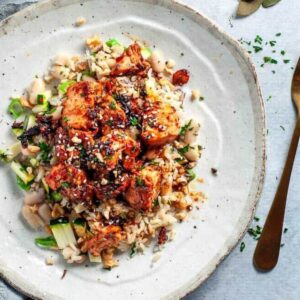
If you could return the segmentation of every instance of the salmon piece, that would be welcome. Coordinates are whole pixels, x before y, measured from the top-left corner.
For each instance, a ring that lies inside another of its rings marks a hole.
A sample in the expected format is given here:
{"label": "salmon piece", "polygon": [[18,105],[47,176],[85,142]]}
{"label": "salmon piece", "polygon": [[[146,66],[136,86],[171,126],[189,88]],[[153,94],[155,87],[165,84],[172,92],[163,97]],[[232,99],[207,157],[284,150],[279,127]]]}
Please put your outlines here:
{"label": "salmon piece", "polygon": [[132,75],[136,75],[141,72],[145,71],[149,65],[149,63],[144,60],[141,54],[141,50],[140,46],[136,43],[130,45],[123,53],[121,56],[116,59],[116,64],[109,75],[113,76]]}
{"label": "salmon piece", "polygon": [[125,132],[117,130],[113,130],[110,134],[103,136],[100,140],[98,147],[107,171],[111,171],[116,167],[119,162],[122,162],[124,167],[128,169],[134,166],[135,160],[140,151],[140,144],[136,141],[129,137]]}
{"label": "salmon piece", "polygon": [[178,116],[175,108],[169,104],[163,103],[155,102],[150,104],[145,110],[144,115],[142,127],[142,132],[141,136],[144,142],[149,146],[155,147],[164,145],[173,141],[178,137],[180,129],[179,117]]}
{"label": "salmon piece", "polygon": [[61,163],[52,167],[51,171],[50,172],[45,178],[45,180],[48,185],[52,190],[56,190],[61,187],[62,182],[63,183],[67,183],[73,186],[80,186],[88,180],[84,171],[74,167],[72,165],[68,165]]}
{"label": "salmon piece", "polygon": [[93,119],[89,114],[89,110],[94,108],[95,103],[102,93],[102,88],[101,84],[95,82],[81,81],[69,87],[67,91],[67,97],[63,104],[64,108],[62,114],[63,126],[67,126],[71,128],[83,130],[88,130],[91,126]]}
{"label": "salmon piece", "polygon": [[130,206],[137,210],[149,210],[153,205],[153,201],[158,197],[160,189],[161,175],[161,169],[155,166],[150,165],[145,167],[141,170],[135,175],[131,178],[130,185],[125,193],[125,197]]}
{"label": "salmon piece", "polygon": [[103,109],[101,114],[102,116],[101,122],[102,126],[102,134],[105,135],[112,131],[112,129],[125,129],[126,126],[128,121],[126,115],[121,106],[112,96],[106,95],[102,100],[101,104],[100,104],[102,108]]}
{"label": "salmon piece", "polygon": [[108,225],[110,226],[103,227],[95,236],[88,240],[86,242],[83,247],[83,249],[88,251],[89,252],[94,256],[100,256],[102,251],[109,248],[113,247],[117,247],[120,242],[124,237],[124,233],[122,231],[121,227],[113,225]]}

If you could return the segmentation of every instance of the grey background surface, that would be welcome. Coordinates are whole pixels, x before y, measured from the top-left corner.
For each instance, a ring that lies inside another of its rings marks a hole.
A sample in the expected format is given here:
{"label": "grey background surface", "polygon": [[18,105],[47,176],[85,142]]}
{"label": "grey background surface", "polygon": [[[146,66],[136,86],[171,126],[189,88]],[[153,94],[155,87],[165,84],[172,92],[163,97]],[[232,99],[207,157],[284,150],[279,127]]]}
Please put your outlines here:
{"label": "grey background surface", "polygon": [[[267,139],[267,170],[264,190],[256,214],[260,219],[259,223],[254,221],[253,225],[262,225],[264,221],[274,195],[284,163],[296,118],[295,111],[290,98],[290,84],[293,72],[291,67],[295,66],[300,55],[300,0],[283,0],[277,5],[268,9],[261,9],[251,16],[243,19],[236,19],[234,15],[238,2],[237,0],[186,0],[181,2],[191,6],[208,16],[229,34],[236,38],[253,41],[258,34],[266,41],[277,40],[276,46],[263,46],[264,50],[257,53],[250,53],[256,66],[266,108],[268,134]],[[197,290],[187,297],[188,300],[205,299],[233,300],[237,299],[282,300],[296,300],[300,298],[300,234],[298,229],[300,209],[300,186],[299,182],[300,174],[300,151],[298,151],[289,192],[285,223],[288,230],[284,235],[279,264],[272,272],[265,274],[257,272],[252,265],[252,257],[256,242],[247,234],[243,240],[246,246],[242,253],[238,246],[219,267],[215,273]],[[21,0],[0,0],[0,20],[31,3]],[[17,300],[23,297],[0,280],[0,299]],[[261,66],[264,56],[272,56],[278,60],[278,64]],[[287,52],[283,57],[280,53],[281,49]],[[289,63],[283,63],[283,59],[290,59]],[[281,37],[276,37],[276,33],[281,33]],[[244,44],[247,49],[252,48]],[[277,53],[272,53],[273,48]]]}

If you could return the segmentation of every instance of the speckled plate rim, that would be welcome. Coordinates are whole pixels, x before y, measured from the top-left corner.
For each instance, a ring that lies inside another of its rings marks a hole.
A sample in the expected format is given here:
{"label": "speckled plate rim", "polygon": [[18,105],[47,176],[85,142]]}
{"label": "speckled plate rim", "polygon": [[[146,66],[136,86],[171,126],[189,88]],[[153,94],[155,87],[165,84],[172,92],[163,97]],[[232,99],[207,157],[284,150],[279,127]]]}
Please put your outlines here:
{"label": "speckled plate rim", "polygon": [[[257,137],[258,142],[261,146],[259,157],[261,158],[261,165],[257,166],[257,184],[255,188],[256,192],[251,202],[251,208],[245,228],[241,228],[237,239],[231,241],[228,247],[217,261],[211,261],[205,277],[198,276],[186,286],[182,287],[178,290],[165,298],[168,299],[180,299],[191,293],[206,281],[223,261],[239,243],[245,234],[252,220],[263,189],[265,176],[266,160],[266,127],[265,108],[255,68],[250,56],[246,50],[232,37],[217,25],[210,19],[187,5],[181,3],[176,0],[165,0],[161,1],[153,0],[130,0],[133,2],[146,2],[158,5],[161,3],[167,3],[169,7],[175,7],[182,10],[186,14],[194,18],[203,20],[209,29],[216,32],[224,38],[236,51],[247,67],[253,79],[254,79],[258,103],[257,104],[258,110],[255,115],[262,127],[260,131],[261,135]],[[88,1],[70,0],[43,0],[29,6],[10,16],[0,22],[0,36],[9,34],[9,27],[16,27],[26,21],[31,21],[30,15],[27,19],[23,17],[28,15],[31,11],[35,11],[35,15],[39,10],[46,11],[80,2],[86,2]],[[13,272],[9,272],[2,271],[4,266],[0,266],[0,277],[15,289],[24,295],[34,299],[42,299],[37,297],[29,286],[24,286],[22,280],[19,280],[18,276],[14,276]]]}

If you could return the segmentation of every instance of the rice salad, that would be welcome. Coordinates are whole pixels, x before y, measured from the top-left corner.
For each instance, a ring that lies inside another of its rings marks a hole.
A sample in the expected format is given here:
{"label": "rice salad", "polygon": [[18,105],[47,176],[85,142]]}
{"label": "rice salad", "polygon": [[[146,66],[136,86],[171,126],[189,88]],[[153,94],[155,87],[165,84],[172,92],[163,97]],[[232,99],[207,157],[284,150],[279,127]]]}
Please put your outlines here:
{"label": "rice salad", "polygon": [[116,38],[104,42],[96,35],[86,39],[86,53],[81,56],[59,55],[53,59],[51,67],[43,77],[36,77],[22,96],[11,99],[8,110],[14,121],[11,127],[17,143],[1,151],[1,159],[9,164],[16,175],[16,182],[25,193],[22,215],[32,228],[45,231],[44,236],[35,239],[36,246],[61,252],[67,263],[82,263],[87,260],[102,264],[103,268],[109,269],[118,265],[116,253],[128,251],[130,257],[150,246],[155,250],[160,250],[175,237],[174,223],[185,221],[197,198],[188,185],[196,178],[193,170],[201,154],[201,147],[195,143],[200,126],[195,120],[183,120],[182,109],[185,95],[181,87],[189,82],[189,72],[184,69],[174,71],[176,61],[164,59],[162,51],[153,51],[137,40],[124,47]]}

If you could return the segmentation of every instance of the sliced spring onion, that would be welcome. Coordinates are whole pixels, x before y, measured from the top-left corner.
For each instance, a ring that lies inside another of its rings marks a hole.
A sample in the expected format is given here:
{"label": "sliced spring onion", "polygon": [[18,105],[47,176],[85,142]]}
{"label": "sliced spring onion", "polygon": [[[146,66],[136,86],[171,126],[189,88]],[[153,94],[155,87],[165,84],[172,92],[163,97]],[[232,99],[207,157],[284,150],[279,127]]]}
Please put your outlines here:
{"label": "sliced spring onion", "polygon": [[25,129],[27,130],[35,126],[36,124],[36,117],[32,114],[30,115],[28,115],[25,120],[24,125]]}
{"label": "sliced spring onion", "polygon": [[51,220],[50,222],[50,226],[55,239],[57,243],[59,249],[63,249],[67,246],[71,245],[71,244],[75,245],[76,241],[72,227],[68,220],[65,218],[57,218],[59,219]]}
{"label": "sliced spring onion", "polygon": [[88,253],[89,259],[90,262],[95,263],[101,263],[102,261],[101,256],[94,256],[90,253]]}
{"label": "sliced spring onion", "polygon": [[111,47],[115,45],[121,45],[118,40],[117,40],[113,38],[111,40],[110,38],[107,42],[106,40],[106,45],[109,47]]}
{"label": "sliced spring onion", "polygon": [[36,167],[39,163],[37,159],[35,158],[31,158],[30,160],[30,164],[34,167]]}
{"label": "sliced spring onion", "polygon": [[8,107],[8,110],[10,114],[11,114],[14,119],[16,119],[22,115],[24,111],[24,109],[21,104],[20,102],[20,98],[13,98],[10,103]]}
{"label": "sliced spring onion", "polygon": [[34,175],[32,174],[28,174],[28,172],[26,172],[21,164],[17,162],[13,161],[12,160],[11,167],[12,169],[21,180],[26,184],[27,184],[33,180],[34,179]]}
{"label": "sliced spring onion", "polygon": [[48,101],[46,100],[42,103],[44,104],[39,104],[32,108],[32,112],[35,113],[46,112],[48,111],[50,106]]}
{"label": "sliced spring onion", "polygon": [[54,250],[58,249],[58,246],[56,241],[54,237],[52,236],[48,236],[50,237],[40,238],[36,238],[35,240],[35,244],[42,248],[48,249],[52,249]]}
{"label": "sliced spring onion", "polygon": [[23,134],[24,130],[21,128],[12,128],[12,131],[16,137],[17,137]]}
{"label": "sliced spring onion", "polygon": [[21,153],[21,148],[22,150],[21,144],[22,143],[18,142],[8,147],[10,148],[3,150],[5,149],[0,149],[0,161],[7,162],[9,162],[14,159],[17,155]]}
{"label": "sliced spring onion", "polygon": [[72,80],[68,80],[68,81],[61,82],[58,86],[58,89],[60,93],[65,94],[66,94],[67,91],[69,87],[75,83],[76,83],[76,82]]}
{"label": "sliced spring onion", "polygon": [[31,184],[33,182],[26,183],[28,184],[24,183],[24,182],[18,175],[16,178],[17,185],[22,189],[26,191],[30,190]]}
{"label": "sliced spring onion", "polygon": [[151,56],[152,52],[150,48],[146,47],[145,47],[141,49],[141,54],[144,59],[147,59]]}
{"label": "sliced spring onion", "polygon": [[78,237],[84,237],[86,234],[86,223],[84,219],[82,218],[78,218],[74,220],[73,221],[73,227]]}
{"label": "sliced spring onion", "polygon": [[0,160],[5,162],[9,162],[15,158],[15,157],[21,153],[21,151],[22,147],[20,142],[19,142],[12,144],[8,149],[4,150],[0,150]]}

